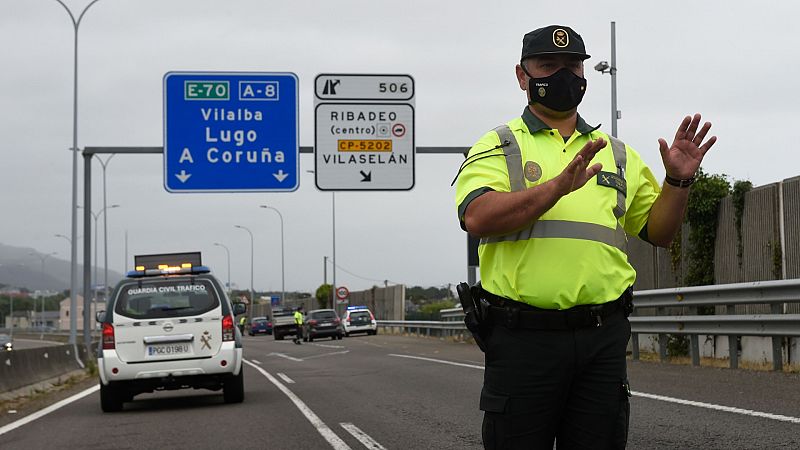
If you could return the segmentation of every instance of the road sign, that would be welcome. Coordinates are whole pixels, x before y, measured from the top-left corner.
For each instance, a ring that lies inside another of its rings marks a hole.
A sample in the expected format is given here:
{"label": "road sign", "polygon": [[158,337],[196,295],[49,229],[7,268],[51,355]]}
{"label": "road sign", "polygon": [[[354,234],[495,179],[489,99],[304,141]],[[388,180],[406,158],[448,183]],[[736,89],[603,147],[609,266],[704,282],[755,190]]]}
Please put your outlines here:
{"label": "road sign", "polygon": [[415,150],[414,131],[414,80],[408,75],[320,74],[315,80],[315,179],[317,187],[322,190],[408,190],[414,187]]}
{"label": "road sign", "polygon": [[168,192],[237,192],[292,191],[298,188],[299,152],[298,77],[292,73],[168,72],[164,78],[164,186]]}
{"label": "road sign", "polygon": [[343,300],[349,297],[349,289],[343,286],[340,286],[336,288],[336,295],[338,299]]}

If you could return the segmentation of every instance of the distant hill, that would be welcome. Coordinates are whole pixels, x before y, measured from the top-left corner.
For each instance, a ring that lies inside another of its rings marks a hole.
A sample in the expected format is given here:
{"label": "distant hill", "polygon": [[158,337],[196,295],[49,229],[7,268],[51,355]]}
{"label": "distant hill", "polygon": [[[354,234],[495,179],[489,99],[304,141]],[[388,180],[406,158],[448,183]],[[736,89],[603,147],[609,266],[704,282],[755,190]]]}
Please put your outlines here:
{"label": "distant hill", "polygon": [[[44,255],[32,248],[14,247],[0,243],[0,284],[18,288],[26,288],[31,291],[38,290],[45,290],[62,291],[70,288],[70,261],[58,257],[58,255],[49,257],[45,260],[44,275],[42,277],[40,257]],[[120,273],[110,270],[108,272],[109,285],[113,286],[123,277]],[[78,290],[82,289],[83,267],[78,263]],[[97,269],[102,283],[103,273],[102,268]],[[31,252],[39,256],[31,256]]]}

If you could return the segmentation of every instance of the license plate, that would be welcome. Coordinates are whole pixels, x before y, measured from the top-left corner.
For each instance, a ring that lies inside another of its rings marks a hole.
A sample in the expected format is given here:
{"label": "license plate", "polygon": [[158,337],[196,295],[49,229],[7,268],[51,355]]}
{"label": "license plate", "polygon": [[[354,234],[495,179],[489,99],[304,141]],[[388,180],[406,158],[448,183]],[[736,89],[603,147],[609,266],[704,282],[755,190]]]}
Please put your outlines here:
{"label": "license plate", "polygon": [[324,327],[327,326],[331,326],[332,324],[331,322],[327,322],[326,323],[322,323],[319,325]]}
{"label": "license plate", "polygon": [[186,344],[171,344],[149,345],[147,351],[149,356],[162,356],[181,355],[190,353],[190,348],[188,343]]}

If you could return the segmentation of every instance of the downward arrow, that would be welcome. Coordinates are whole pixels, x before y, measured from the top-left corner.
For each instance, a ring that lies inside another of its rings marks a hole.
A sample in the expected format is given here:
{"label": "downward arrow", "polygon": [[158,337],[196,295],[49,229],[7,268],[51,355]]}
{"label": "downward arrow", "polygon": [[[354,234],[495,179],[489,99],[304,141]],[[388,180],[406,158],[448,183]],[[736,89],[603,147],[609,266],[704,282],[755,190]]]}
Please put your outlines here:
{"label": "downward arrow", "polygon": [[289,174],[284,172],[281,168],[277,173],[273,173],[273,176],[280,182],[281,182],[286,178],[290,175]]}
{"label": "downward arrow", "polygon": [[371,171],[368,173],[363,172],[365,171],[360,171],[360,175],[361,174],[363,178],[361,181],[362,182],[371,182]]}
{"label": "downward arrow", "polygon": [[183,183],[185,183],[191,176],[191,174],[187,174],[184,169],[179,174],[175,174],[176,177]]}

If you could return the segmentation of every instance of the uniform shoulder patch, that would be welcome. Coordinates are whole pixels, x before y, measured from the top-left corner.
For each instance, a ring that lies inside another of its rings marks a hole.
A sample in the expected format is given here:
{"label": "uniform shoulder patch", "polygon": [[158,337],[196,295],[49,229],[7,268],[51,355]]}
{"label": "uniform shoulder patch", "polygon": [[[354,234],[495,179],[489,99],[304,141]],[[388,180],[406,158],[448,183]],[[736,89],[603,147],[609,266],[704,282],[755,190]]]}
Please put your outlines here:
{"label": "uniform shoulder patch", "polygon": [[524,174],[526,179],[531,182],[536,182],[541,178],[542,174],[542,170],[541,166],[537,163],[533,161],[526,161],[524,169]]}

